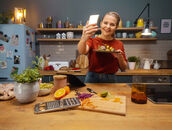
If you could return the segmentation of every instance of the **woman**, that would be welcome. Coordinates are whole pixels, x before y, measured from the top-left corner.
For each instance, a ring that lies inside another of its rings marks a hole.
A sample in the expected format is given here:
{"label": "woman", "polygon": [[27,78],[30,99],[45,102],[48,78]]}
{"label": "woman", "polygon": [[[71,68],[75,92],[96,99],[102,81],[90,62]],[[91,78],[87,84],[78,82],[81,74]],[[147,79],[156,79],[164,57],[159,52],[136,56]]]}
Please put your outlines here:
{"label": "woman", "polygon": [[[115,39],[114,36],[116,30],[118,26],[120,20],[120,16],[115,12],[109,12],[104,15],[104,16],[100,24],[101,30],[101,34],[98,36],[94,38],[90,37],[94,35],[97,30],[98,32],[98,26],[95,24],[86,25],[83,29],[83,31],[81,39],[78,44],[78,50],[80,54],[88,54],[89,64],[89,70],[86,76],[85,82],[88,83],[114,83],[115,81],[115,73],[118,71],[119,67],[121,71],[125,71],[127,67],[127,62],[123,45],[124,44],[120,41]],[[97,47],[100,46],[104,45],[106,44],[109,46],[114,48],[119,53],[102,53],[94,51],[99,48]]]}

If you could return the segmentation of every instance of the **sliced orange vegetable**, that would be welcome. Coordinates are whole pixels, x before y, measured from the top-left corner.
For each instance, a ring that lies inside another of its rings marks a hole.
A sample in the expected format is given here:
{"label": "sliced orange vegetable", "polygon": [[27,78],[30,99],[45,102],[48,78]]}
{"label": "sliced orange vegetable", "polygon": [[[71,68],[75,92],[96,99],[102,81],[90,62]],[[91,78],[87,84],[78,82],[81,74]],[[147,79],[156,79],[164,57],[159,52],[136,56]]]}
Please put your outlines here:
{"label": "sliced orange vegetable", "polygon": [[70,92],[70,88],[71,87],[67,86],[63,88],[66,90],[66,95]]}
{"label": "sliced orange vegetable", "polygon": [[61,88],[57,90],[54,94],[55,99],[59,99],[63,98],[66,94],[66,90],[63,88]]}

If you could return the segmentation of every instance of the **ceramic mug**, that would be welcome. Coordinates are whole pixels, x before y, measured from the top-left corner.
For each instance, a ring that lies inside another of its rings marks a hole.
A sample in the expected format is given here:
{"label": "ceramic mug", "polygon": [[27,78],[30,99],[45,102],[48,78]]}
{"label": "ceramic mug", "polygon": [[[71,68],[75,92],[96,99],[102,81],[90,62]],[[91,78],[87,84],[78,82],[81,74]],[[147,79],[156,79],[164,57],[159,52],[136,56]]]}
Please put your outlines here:
{"label": "ceramic mug", "polygon": [[116,32],[116,37],[119,38],[123,37],[122,36],[122,35],[119,31],[117,34]]}
{"label": "ceramic mug", "polygon": [[67,39],[73,39],[74,37],[74,33],[72,32],[67,32]]}
{"label": "ceramic mug", "polygon": [[125,32],[123,32],[122,35],[123,38],[127,38],[127,33]]}

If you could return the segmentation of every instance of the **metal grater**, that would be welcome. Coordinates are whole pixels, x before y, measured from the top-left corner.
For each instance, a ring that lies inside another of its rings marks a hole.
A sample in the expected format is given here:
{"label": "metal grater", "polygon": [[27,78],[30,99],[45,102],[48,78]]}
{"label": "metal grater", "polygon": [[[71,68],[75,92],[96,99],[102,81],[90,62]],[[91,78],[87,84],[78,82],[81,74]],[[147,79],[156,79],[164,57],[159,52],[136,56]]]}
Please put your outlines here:
{"label": "metal grater", "polygon": [[81,103],[79,99],[80,98],[74,97],[73,98],[69,98],[58,100],[48,102],[40,103],[35,105],[34,112],[38,114],[39,113],[49,112],[52,111],[61,110],[69,108],[71,108],[81,105]]}

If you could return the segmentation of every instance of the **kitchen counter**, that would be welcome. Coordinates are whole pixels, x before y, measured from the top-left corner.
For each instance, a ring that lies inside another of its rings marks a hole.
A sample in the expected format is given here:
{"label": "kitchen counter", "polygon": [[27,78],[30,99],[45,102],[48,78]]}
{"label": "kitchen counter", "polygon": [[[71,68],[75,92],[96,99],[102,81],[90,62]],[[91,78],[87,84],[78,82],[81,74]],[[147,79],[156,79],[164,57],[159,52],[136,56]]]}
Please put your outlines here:
{"label": "kitchen counter", "polygon": [[51,129],[56,130],[56,129],[61,130],[105,130],[124,129],[131,130],[135,129],[154,130],[171,130],[172,126],[172,105],[168,105],[154,104],[150,101],[146,104],[136,104],[130,101],[130,94],[131,88],[126,84],[86,84],[88,85],[85,87],[79,88],[79,91],[86,92],[86,87],[94,88],[95,91],[100,92],[104,90],[108,90],[112,94],[125,95],[127,98],[127,112],[126,116],[117,115],[98,112],[86,111],[75,109],[53,112],[41,114],[34,114],[34,105],[37,103],[54,100],[53,95],[50,95],[42,97],[38,97],[36,101],[32,103],[28,104],[19,104],[15,98],[11,100],[7,101],[0,101],[0,129],[5,130],[39,130],[37,129],[47,130]]}
{"label": "kitchen counter", "polygon": [[[125,72],[117,72],[116,75],[172,75],[172,69],[161,69],[157,70],[153,69],[149,70],[140,69],[130,70],[127,69]],[[57,73],[63,73],[77,75],[86,75],[87,71],[86,69],[82,69],[81,72],[65,71],[44,71],[42,70],[40,71],[41,75],[53,75]]]}

